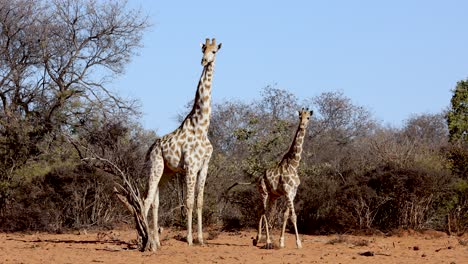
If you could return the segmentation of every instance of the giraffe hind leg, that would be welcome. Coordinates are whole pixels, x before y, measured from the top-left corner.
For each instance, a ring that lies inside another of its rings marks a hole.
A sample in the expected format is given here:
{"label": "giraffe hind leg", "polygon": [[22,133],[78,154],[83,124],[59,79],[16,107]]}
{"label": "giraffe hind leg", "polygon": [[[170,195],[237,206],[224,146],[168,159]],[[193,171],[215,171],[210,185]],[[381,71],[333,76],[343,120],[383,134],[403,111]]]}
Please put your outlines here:
{"label": "giraffe hind leg", "polygon": [[261,179],[258,183],[257,187],[259,192],[262,199],[263,206],[261,208],[260,216],[259,220],[258,229],[257,235],[255,239],[253,239],[253,246],[255,246],[260,242],[262,235],[262,224],[268,205],[268,199],[269,201],[268,193],[266,189],[266,186],[263,179]]}
{"label": "giraffe hind leg", "polygon": [[150,154],[149,162],[150,172],[147,197],[144,202],[144,216],[147,217],[151,206],[153,208],[152,212],[153,216],[153,231],[152,229],[153,237],[157,247],[160,246],[158,230],[158,219],[159,197],[159,190],[158,186],[164,170],[164,161],[160,149],[154,148]]}
{"label": "giraffe hind leg", "polygon": [[262,235],[262,225],[263,217],[263,213],[262,213],[259,220],[258,231],[256,238],[254,238],[252,242],[253,242],[253,246],[257,246],[257,243],[259,243]]}
{"label": "giraffe hind leg", "polygon": [[267,220],[266,215],[263,215],[263,216],[265,223],[266,236],[266,240],[267,240],[265,245],[261,248],[264,249],[273,249],[273,245],[271,241],[269,233],[269,229],[268,225],[269,225]]}
{"label": "giraffe hind leg", "polygon": [[266,209],[264,214],[263,215],[264,223],[266,234],[266,244],[261,248],[264,249],[273,249],[273,245],[271,241],[269,230],[269,224],[266,216],[268,213],[270,209],[273,202],[273,198],[269,196]]}
{"label": "giraffe hind leg", "polygon": [[153,206],[152,205],[153,213],[153,236],[157,247],[161,247],[161,245],[159,237],[158,215],[159,201],[159,188],[156,188],[155,196]]}

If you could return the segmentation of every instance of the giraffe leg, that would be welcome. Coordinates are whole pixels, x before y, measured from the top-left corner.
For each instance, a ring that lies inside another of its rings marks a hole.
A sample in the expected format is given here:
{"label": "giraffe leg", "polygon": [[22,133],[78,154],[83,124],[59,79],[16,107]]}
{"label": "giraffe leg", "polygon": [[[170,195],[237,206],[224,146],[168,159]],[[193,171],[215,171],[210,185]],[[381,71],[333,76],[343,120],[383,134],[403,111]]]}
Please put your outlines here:
{"label": "giraffe leg", "polygon": [[187,172],[186,178],[187,190],[186,206],[187,208],[187,241],[190,247],[193,245],[192,222],[192,218],[194,203],[194,197],[196,178],[197,174],[193,168],[189,168]]}
{"label": "giraffe leg", "polygon": [[152,207],[153,211],[153,232],[154,240],[155,242],[157,247],[159,247],[161,246],[159,236],[158,216],[159,200],[159,188],[160,187],[156,188],[154,202]]}
{"label": "giraffe leg", "polygon": [[265,183],[263,179],[260,179],[257,186],[259,192],[262,199],[263,207],[260,209],[262,210],[259,215],[260,215],[258,228],[258,232],[256,237],[253,241],[253,245],[255,246],[260,242],[262,235],[262,225],[263,219],[267,209],[268,198],[268,194]]}
{"label": "giraffe leg", "polygon": [[280,247],[283,248],[285,247],[284,242],[284,238],[285,230],[287,222],[289,215],[289,207],[287,207],[284,213],[282,229],[280,240]]}
{"label": "giraffe leg", "polygon": [[262,195],[263,197],[263,205],[262,210],[260,213],[259,223],[258,228],[258,232],[256,237],[257,238],[253,240],[253,245],[255,246],[260,242],[262,235],[262,224],[265,214],[268,200],[268,196],[266,195]]}
{"label": "giraffe leg", "polygon": [[204,188],[207,175],[208,168],[208,164],[210,159],[210,157],[209,157],[205,159],[205,160],[199,173],[199,177],[197,183],[197,221],[198,232],[197,230],[198,242],[203,245],[203,237],[202,218],[202,214],[204,195]]}
{"label": "giraffe leg", "polygon": [[291,213],[291,220],[293,224],[295,232],[296,238],[296,245],[298,249],[302,248],[302,246],[300,238],[298,233],[297,224],[297,219],[294,208],[294,203],[293,203],[295,195],[295,191],[287,196],[288,200],[288,208],[290,209]]}
{"label": "giraffe leg", "polygon": [[153,235],[157,246],[160,246],[157,227],[158,227],[158,216],[159,198],[159,194],[158,185],[164,170],[164,163],[161,151],[156,147],[151,154],[149,161],[150,171],[148,191],[147,196],[144,202],[143,208],[144,212],[144,216],[147,217],[151,206],[153,207],[153,228],[154,226]]}
{"label": "giraffe leg", "polygon": [[251,242],[253,242],[253,246],[256,246],[259,241],[260,241],[262,233],[262,227],[263,213],[261,213],[259,221],[258,230],[258,232],[256,238]]}
{"label": "giraffe leg", "polygon": [[270,197],[269,196],[266,209],[264,215],[263,213],[264,222],[266,233],[266,243],[264,247],[262,248],[267,249],[273,249],[273,245],[269,234],[269,224],[266,216],[268,213],[270,209],[273,202],[273,199]]}

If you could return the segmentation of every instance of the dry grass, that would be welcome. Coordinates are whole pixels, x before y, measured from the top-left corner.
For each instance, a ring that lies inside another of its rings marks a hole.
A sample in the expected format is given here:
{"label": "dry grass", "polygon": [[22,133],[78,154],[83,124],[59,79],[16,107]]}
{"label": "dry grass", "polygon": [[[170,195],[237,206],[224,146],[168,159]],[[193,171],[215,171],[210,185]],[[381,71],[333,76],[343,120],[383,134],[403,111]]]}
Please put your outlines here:
{"label": "dry grass", "polygon": [[219,237],[219,236],[221,233],[220,231],[216,230],[212,230],[208,232],[208,236],[207,236],[206,240],[214,240]]}
{"label": "dry grass", "polygon": [[354,239],[344,236],[340,235],[326,242],[326,244],[334,245],[337,244],[349,244],[354,247],[360,247],[369,246],[372,241],[371,240],[363,239]]}
{"label": "dry grass", "polygon": [[348,242],[348,239],[344,236],[338,235],[338,236],[326,242],[326,244],[335,245],[335,244],[346,243]]}
{"label": "dry grass", "polygon": [[458,239],[458,243],[463,246],[468,246],[468,239]]}
{"label": "dry grass", "polygon": [[362,247],[365,246],[370,246],[368,245],[372,242],[371,241],[364,239],[357,239],[359,240],[355,240],[351,241],[351,244],[354,246]]}

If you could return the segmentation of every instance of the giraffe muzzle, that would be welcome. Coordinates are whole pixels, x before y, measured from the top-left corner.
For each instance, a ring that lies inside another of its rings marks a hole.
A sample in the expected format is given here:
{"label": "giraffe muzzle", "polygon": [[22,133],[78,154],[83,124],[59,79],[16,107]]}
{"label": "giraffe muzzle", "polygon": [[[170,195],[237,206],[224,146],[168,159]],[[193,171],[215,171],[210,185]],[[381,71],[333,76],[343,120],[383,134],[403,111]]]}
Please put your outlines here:
{"label": "giraffe muzzle", "polygon": [[204,66],[208,65],[208,60],[204,58],[201,60],[201,65]]}

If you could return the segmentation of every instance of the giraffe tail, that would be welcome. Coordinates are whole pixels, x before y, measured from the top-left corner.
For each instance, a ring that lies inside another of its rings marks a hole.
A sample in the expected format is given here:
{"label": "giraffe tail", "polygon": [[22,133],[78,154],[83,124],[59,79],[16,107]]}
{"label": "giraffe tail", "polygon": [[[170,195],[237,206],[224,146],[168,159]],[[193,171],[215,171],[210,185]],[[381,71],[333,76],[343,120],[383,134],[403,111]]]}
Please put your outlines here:
{"label": "giraffe tail", "polygon": [[255,181],[249,182],[237,182],[232,185],[228,188],[224,192],[221,197],[221,198],[224,203],[224,208],[229,202],[229,198],[228,194],[230,190],[239,185],[249,185],[254,184],[258,181],[256,179]]}
{"label": "giraffe tail", "polygon": [[254,173],[248,175],[255,180],[251,181],[252,182],[237,182],[232,185],[224,192],[223,197],[226,197],[230,190],[239,185],[250,185],[255,184],[261,179],[262,175],[254,172]]}
{"label": "giraffe tail", "polygon": [[238,185],[250,185],[256,183],[257,180],[256,180],[252,182],[237,182],[230,186],[225,192],[226,196],[228,192],[233,188]]}

